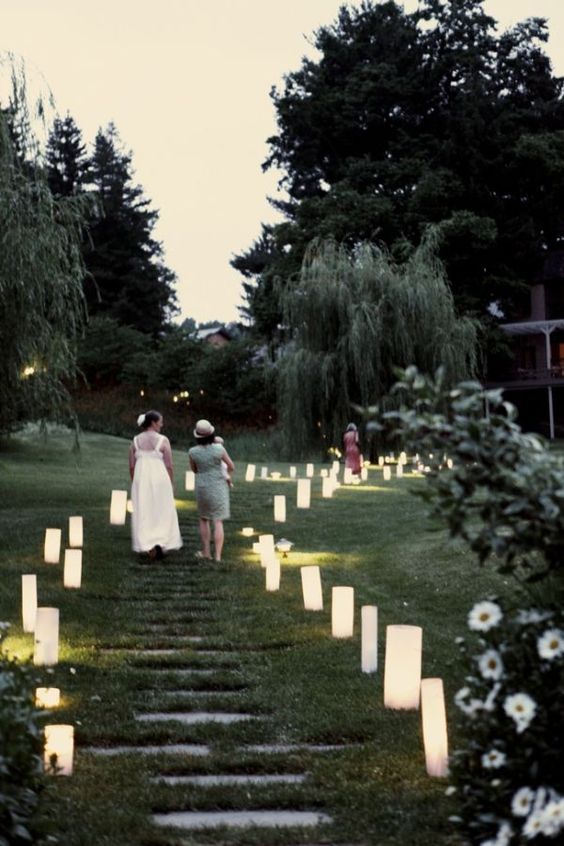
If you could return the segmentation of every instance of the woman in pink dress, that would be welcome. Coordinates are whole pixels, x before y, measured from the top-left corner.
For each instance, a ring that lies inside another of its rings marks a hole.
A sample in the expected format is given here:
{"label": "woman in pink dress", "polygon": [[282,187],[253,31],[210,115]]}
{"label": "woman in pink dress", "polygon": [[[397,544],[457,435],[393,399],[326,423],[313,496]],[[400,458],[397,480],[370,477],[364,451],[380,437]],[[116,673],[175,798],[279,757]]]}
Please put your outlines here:
{"label": "woman in pink dress", "polygon": [[353,423],[349,423],[344,434],[343,439],[345,455],[345,467],[351,470],[354,475],[359,475],[361,471],[361,455],[359,443],[359,439],[357,426]]}

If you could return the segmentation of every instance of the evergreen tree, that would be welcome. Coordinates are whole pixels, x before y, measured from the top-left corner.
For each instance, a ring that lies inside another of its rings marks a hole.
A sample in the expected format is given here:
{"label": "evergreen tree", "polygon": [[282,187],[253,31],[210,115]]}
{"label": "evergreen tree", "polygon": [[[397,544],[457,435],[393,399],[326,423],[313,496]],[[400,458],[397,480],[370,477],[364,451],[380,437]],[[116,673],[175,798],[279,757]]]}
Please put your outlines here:
{"label": "evergreen tree", "polygon": [[82,140],[82,133],[68,112],[64,119],[56,118],[48,138],[45,157],[48,180],[51,191],[56,196],[71,196],[79,193],[84,190],[88,177],[88,157],[85,145]]}
{"label": "evergreen tree", "polygon": [[89,312],[114,317],[120,324],[133,327],[146,334],[157,337],[169,320],[175,309],[174,273],[164,265],[162,248],[152,235],[158,213],[150,208],[150,201],[144,197],[142,188],[132,182],[132,155],[121,151],[118,133],[114,125],[110,124],[105,130],[100,129],[96,137],[90,165],[90,183],[99,198],[100,214],[90,227],[91,245],[86,249],[85,260],[89,274],[85,288]]}
{"label": "evergreen tree", "polygon": [[547,40],[546,22],[533,18],[498,36],[494,20],[483,12],[482,0],[422,0],[416,13],[408,14],[392,0],[375,4],[367,0],[357,9],[342,7],[334,25],[322,27],[314,37],[320,60],[304,59],[300,69],[287,75],[282,87],[271,92],[278,121],[278,133],[269,139],[270,154],[264,166],[282,168],[286,201],[274,203],[286,215],[286,221],[268,230],[272,251],[265,251],[264,235],[232,264],[245,275],[248,307],[257,323],[272,337],[277,334],[281,310],[271,281],[297,273],[310,241],[330,236],[350,246],[363,240],[384,244],[396,259],[405,259],[417,247],[428,225],[437,225],[441,250],[458,310],[484,318],[489,304],[496,300],[509,318],[517,315],[528,299],[527,287],[548,251],[559,244],[564,220],[564,196],[560,190],[564,164],[564,110],[561,79],[555,78],[541,44]]}

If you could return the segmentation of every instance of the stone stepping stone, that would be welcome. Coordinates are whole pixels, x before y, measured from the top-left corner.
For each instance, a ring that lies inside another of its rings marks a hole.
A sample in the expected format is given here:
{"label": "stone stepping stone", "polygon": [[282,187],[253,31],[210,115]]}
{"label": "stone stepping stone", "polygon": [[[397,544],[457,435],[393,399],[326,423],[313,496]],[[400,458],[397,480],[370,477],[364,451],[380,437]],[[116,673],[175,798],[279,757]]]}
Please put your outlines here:
{"label": "stone stepping stone", "polygon": [[304,782],[309,774],[242,774],[238,775],[224,774],[217,775],[159,776],[149,779],[154,783],[159,783],[174,786],[190,785],[195,786],[214,786],[249,785],[268,786],[274,784],[299,784]]}
{"label": "stone stepping stone", "polygon": [[[156,691],[158,696],[196,698],[224,696],[225,697],[239,696],[247,691],[247,688],[239,688],[232,690],[216,690],[193,690],[189,689],[173,690],[160,690]],[[156,693],[153,689],[150,693]]]}
{"label": "stone stepping stone", "polygon": [[224,668],[211,669],[207,668],[177,668],[173,667],[169,668],[163,667],[141,667],[137,666],[132,669],[137,672],[141,672],[145,673],[149,672],[158,674],[165,673],[173,674],[179,676],[210,676],[221,672],[225,672]]}
{"label": "stone stepping stone", "polygon": [[179,650],[174,648],[139,649],[128,647],[116,647],[114,648],[103,648],[99,650],[100,653],[105,654],[125,653],[132,656],[167,656],[176,655]]}
{"label": "stone stepping stone", "polygon": [[152,815],[152,822],[159,826],[166,826],[184,829],[207,829],[222,826],[239,828],[253,826],[258,826],[271,828],[292,827],[310,827],[331,823],[332,819],[328,816],[319,812],[307,811],[247,810],[243,811],[175,812]]}
{"label": "stone stepping stone", "polygon": [[133,746],[97,747],[84,747],[79,751],[106,757],[130,754],[153,755],[165,754],[186,755],[198,757],[207,756],[211,753],[208,746],[199,744],[180,744]]}
{"label": "stone stepping stone", "polygon": [[264,717],[246,713],[214,712],[201,712],[194,711],[190,712],[154,712],[135,715],[135,719],[140,722],[178,722],[187,725],[191,725],[214,722],[224,724],[233,724],[239,722],[264,719]]}
{"label": "stone stepping stone", "polygon": [[238,748],[238,751],[242,753],[246,752],[264,754],[285,754],[298,751],[301,752],[326,752],[339,751],[354,748],[359,744],[340,745],[330,744],[256,744]]}

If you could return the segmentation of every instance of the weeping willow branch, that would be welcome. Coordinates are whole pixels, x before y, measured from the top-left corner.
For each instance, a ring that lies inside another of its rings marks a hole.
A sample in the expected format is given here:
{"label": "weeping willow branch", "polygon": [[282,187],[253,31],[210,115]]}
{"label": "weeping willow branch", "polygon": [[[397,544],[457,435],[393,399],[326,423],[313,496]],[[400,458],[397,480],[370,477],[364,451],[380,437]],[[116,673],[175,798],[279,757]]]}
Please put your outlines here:
{"label": "weeping willow branch", "polygon": [[278,364],[279,415],[289,444],[302,450],[324,440],[327,446],[340,441],[343,428],[351,418],[351,405],[387,404],[396,368],[416,364],[421,371],[431,373],[442,365],[448,383],[472,375],[476,368],[477,325],[469,319],[456,317],[452,296],[442,266],[435,256],[434,236],[432,232],[405,265],[397,266],[380,250],[367,243],[360,244],[352,253],[333,241],[313,242],[306,253],[299,278],[280,290],[285,325],[291,338]]}
{"label": "weeping willow branch", "polygon": [[54,200],[44,175],[35,158],[26,156],[26,149],[35,150],[32,142],[15,143],[14,126],[20,131],[27,126],[26,112],[18,113],[25,88],[19,85],[14,98],[0,106],[0,333],[4,342],[0,362],[0,431],[9,431],[19,421],[26,419],[60,418],[69,411],[68,393],[65,386],[75,373],[76,342],[86,316],[82,284],[84,272],[80,248],[86,199],[80,198]]}

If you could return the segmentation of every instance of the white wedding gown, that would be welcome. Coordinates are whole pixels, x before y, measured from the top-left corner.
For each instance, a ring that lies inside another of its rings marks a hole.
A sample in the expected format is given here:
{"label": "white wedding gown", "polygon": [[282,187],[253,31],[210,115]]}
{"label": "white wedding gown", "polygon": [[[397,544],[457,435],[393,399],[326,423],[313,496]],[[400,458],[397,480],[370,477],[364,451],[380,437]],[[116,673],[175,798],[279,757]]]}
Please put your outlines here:
{"label": "white wedding gown", "polygon": [[164,463],[163,453],[159,449],[164,439],[161,435],[152,449],[140,449],[136,436],[133,441],[135,452],[135,465],[131,493],[133,508],[131,524],[132,530],[132,547],[135,552],[147,552],[158,545],[165,551],[182,548],[182,543],[171,481]]}

